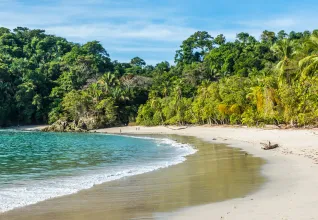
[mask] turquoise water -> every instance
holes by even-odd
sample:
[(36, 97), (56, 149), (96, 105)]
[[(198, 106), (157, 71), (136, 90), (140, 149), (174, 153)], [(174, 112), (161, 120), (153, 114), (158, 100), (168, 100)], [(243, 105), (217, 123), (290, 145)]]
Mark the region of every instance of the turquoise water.
[(0, 212), (7, 211), (14, 208), (36, 203), (47, 199), (70, 194), (78, 192), (79, 190), (86, 189), (98, 184), (124, 177), (143, 173), (166, 167), (183, 162), (186, 156), (195, 152), (191, 146), (183, 144), (179, 144), (174, 141), (167, 139), (146, 138), (98, 134), (64, 133), (20, 132), (12, 130), (0, 130)]

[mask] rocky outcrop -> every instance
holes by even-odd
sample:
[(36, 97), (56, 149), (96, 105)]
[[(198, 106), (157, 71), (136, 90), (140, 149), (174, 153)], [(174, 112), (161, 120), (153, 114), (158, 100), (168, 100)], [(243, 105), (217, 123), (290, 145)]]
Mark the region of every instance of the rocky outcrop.
[(60, 120), (59, 120), (57, 121), (51, 125), (42, 129), (42, 131), (47, 132), (83, 132), (87, 131), (87, 126), (83, 123), (79, 124), (82, 126), (78, 127), (75, 122), (71, 122)]
[(96, 118), (92, 117), (82, 117), (84, 118), (80, 118), (79, 121), (78, 121), (76, 126), (81, 129), (86, 130), (91, 130), (96, 129), (101, 127), (101, 126)]
[[(42, 131), (47, 132), (87, 132), (87, 131), (96, 129), (101, 128), (109, 127), (111, 125), (98, 117), (82, 117), (75, 121), (69, 121), (65, 119), (60, 119), (51, 125), (42, 129)], [(110, 124), (112, 125), (116, 125), (115, 122), (114, 124)]]

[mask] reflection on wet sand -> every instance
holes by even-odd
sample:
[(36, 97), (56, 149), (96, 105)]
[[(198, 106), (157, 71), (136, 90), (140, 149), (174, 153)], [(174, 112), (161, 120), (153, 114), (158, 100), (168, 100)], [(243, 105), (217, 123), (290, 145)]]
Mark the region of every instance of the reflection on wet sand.
[(238, 149), (229, 148), (224, 145), (212, 144), (193, 137), (169, 136), (169, 137), (185, 143), (190, 143), (199, 150), (196, 154), (187, 157), (187, 161), (183, 163), (167, 168), (144, 174), (121, 179), (103, 184), (88, 190), (85, 190), (73, 195), (57, 198), (19, 209), (0, 215), (1, 220), (17, 219), (34, 220), (63, 220), (61, 219), (82, 220), (87, 219), (91, 220), (145, 218), (152, 218), (153, 214), (160, 215), (160, 213), (174, 211), (181, 208), (215, 202), (233, 198), (241, 197), (255, 190), (264, 182), (264, 178), (260, 174), (260, 168), (264, 161), (246, 154)]

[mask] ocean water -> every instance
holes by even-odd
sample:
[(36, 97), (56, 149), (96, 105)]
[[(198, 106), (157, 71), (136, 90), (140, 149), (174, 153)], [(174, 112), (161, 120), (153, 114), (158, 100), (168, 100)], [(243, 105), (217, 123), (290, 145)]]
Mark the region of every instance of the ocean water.
[(186, 160), (186, 156), (197, 152), (193, 147), (187, 144), (181, 144), (169, 139), (123, 136), (100, 134), (24, 132), (12, 130), (0, 130), (0, 212), (8, 211), (18, 207), (22, 207), (52, 198), (58, 197), (75, 193), (81, 190), (93, 187), (94, 185), (117, 179), (148, 172), (180, 163)]

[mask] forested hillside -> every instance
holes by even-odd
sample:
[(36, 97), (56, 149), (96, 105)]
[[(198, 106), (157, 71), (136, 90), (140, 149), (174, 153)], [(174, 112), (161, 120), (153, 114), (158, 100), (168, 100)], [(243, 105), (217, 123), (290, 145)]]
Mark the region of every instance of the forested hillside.
[(6, 126), (19, 124), (52, 123), (59, 119), (71, 121), (77, 121), (82, 118), (94, 121), (95, 126), (109, 126), (114, 124), (127, 123), (135, 118), (140, 104), (145, 103), (148, 97), (148, 91), (151, 84), (151, 78), (147, 77), (155, 70), (152, 66), (146, 66), (143, 60), (137, 57), (132, 59), (130, 63), (120, 63), (116, 61), (111, 61), (107, 52), (98, 41), (89, 42), (83, 45), (72, 43), (63, 38), (45, 34), (44, 30), (31, 30), (19, 27), (11, 31), (5, 28), (0, 28), (0, 126)]
[(204, 31), (195, 33), (183, 42), (175, 56), (175, 65), (163, 62), (154, 66), (146, 64), (144, 60), (138, 57), (133, 58), (129, 64), (111, 60), (108, 53), (99, 42), (93, 41), (82, 45), (70, 42), (63, 38), (46, 34), (44, 30), (31, 30), (21, 27), (11, 30), (0, 27), (0, 126), (7, 126), (19, 124), (52, 123), (58, 120), (84, 124), (89, 129), (125, 124), (132, 122), (144, 125), (179, 124), (239, 124), (252, 125), (275, 124), (289, 124), (295, 126), (318, 125), (318, 31), (292, 32), (288, 34), (283, 31), (276, 33), (265, 30), (258, 40), (247, 33), (238, 33), (235, 41), (227, 42), (223, 34), (213, 37)]

